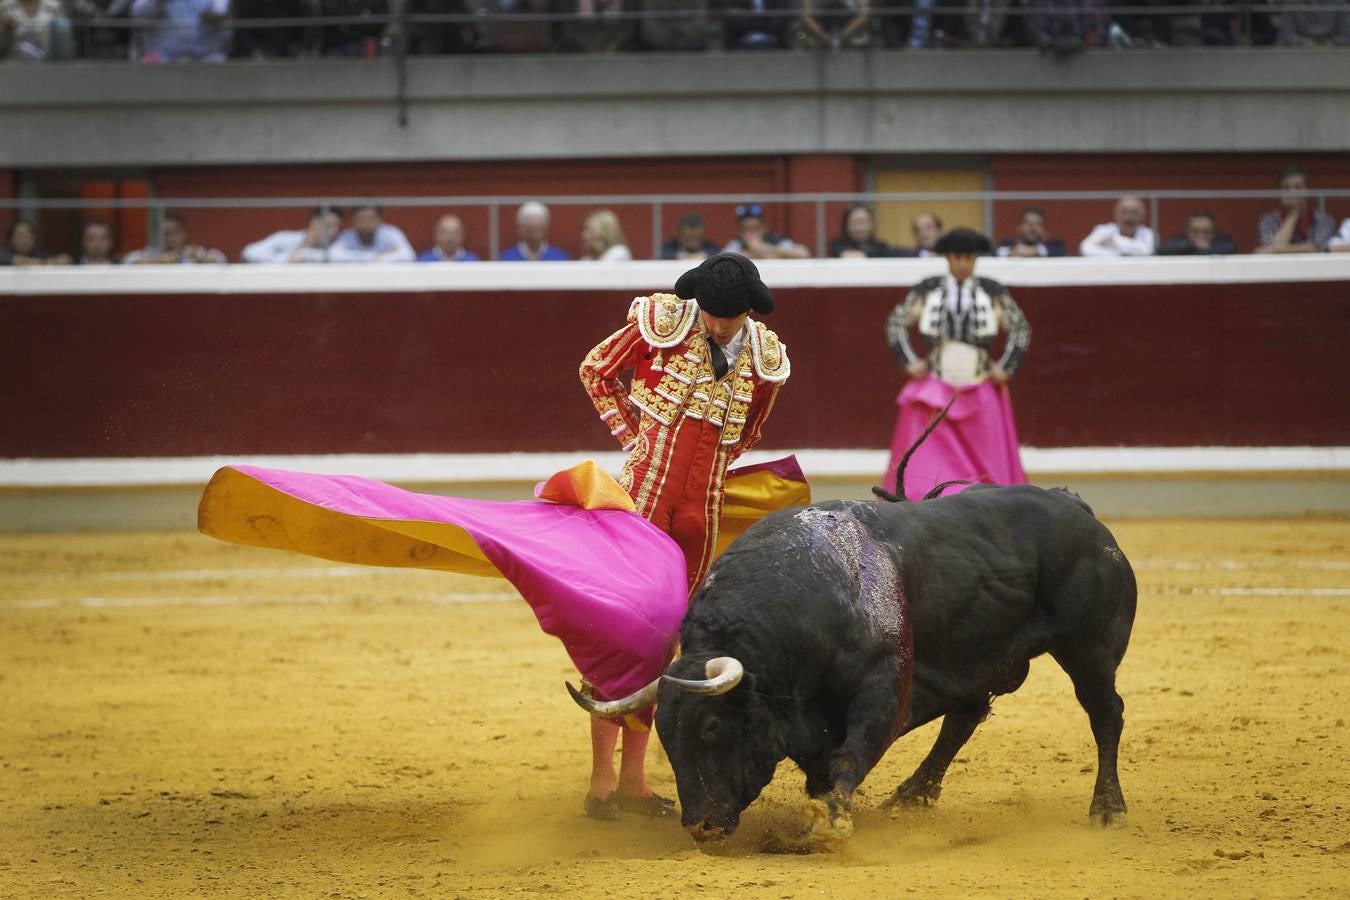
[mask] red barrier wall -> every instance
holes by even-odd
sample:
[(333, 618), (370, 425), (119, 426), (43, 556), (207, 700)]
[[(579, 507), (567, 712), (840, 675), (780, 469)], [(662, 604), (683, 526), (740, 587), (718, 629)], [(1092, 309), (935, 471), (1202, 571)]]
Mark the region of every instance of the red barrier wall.
[[(441, 293), (0, 297), (0, 457), (49, 457), (371, 452), (467, 452), (611, 449), (575, 376), (586, 350), (621, 324), (631, 293), (618, 291), (488, 292)], [(1014, 292), (1034, 327), (1030, 356), (1012, 384), (1022, 442), (1037, 447), (1112, 445), (1350, 445), (1350, 360), (1343, 343), (1350, 330), (1350, 282), (1283, 284), (1022, 288)], [(789, 346), (794, 370), (766, 432), (765, 448), (874, 448), (888, 445), (900, 375), (883, 339), (882, 322), (900, 294), (899, 290), (837, 288), (776, 290), (779, 308), (768, 320)]]

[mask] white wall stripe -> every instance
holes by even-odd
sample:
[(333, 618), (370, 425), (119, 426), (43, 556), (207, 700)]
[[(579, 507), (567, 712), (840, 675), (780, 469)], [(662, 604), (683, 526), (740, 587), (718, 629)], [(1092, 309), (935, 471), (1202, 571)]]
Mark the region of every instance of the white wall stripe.
[(520, 596), (515, 593), (500, 592), (480, 594), (454, 594), (435, 597), (408, 598), (401, 595), (398, 601), (336, 595), (286, 595), (274, 597), (220, 596), (120, 597), (42, 598), (0, 600), (0, 609), (114, 608), (176, 607), (292, 606), (297, 605), (349, 605), (375, 603), (385, 605), (412, 603), (437, 606), (485, 602), (507, 602), (519, 600)]
[(1350, 597), (1350, 587), (1322, 588), (1276, 588), (1260, 587), (1254, 588), (1232, 587), (1223, 587), (1219, 588), (1193, 589), (1191, 593), (1200, 593), (1215, 594), (1222, 596), (1288, 597), (1310, 596), (1315, 597)]
[(1212, 570), (1229, 571), (1240, 571), (1278, 569), (1287, 569), (1337, 571), (1350, 571), (1350, 561), (1340, 560), (1291, 560), (1281, 557), (1270, 557), (1257, 560), (1240, 561), (1224, 560), (1189, 561), (1164, 559), (1131, 561), (1132, 567), (1137, 570), (1208, 571)]
[[(471, 483), (531, 484), (589, 458), (614, 475), (622, 469), (624, 455), (619, 452), (578, 451), (567, 453), (440, 454), (357, 454), (209, 457), (36, 459), (26, 458), (0, 460), (0, 488), (170, 487), (204, 485), (218, 468), (227, 465), (247, 465), (324, 474), (355, 475), (393, 483), (449, 485)], [(1022, 448), (1023, 465), (1034, 480), (1040, 473), (1052, 476), (1135, 474), (1337, 472), (1350, 476), (1350, 447), (1132, 447)], [(757, 450), (745, 455), (740, 464), (761, 463), (794, 451), (808, 479), (879, 477), (887, 462), (887, 451), (874, 449)]]
[[(541, 284), (553, 291), (615, 290), (637, 295), (668, 289), (688, 266), (682, 262), (638, 260), (621, 264), (598, 265), (581, 262), (536, 262), (524, 267), (517, 263), (487, 262), (455, 266), (376, 264), (309, 266), (278, 265), (13, 267), (0, 269), (0, 295), (33, 296), (59, 294), (190, 294), (389, 293), (489, 291), (537, 292)], [(988, 259), (980, 261), (980, 273), (1015, 287), (1178, 284), (1273, 283), (1350, 280), (1350, 259), (1340, 254), (1307, 254), (1294, 259), (1271, 255), (1130, 258)], [(774, 289), (848, 287), (904, 288), (945, 269), (941, 259), (813, 260), (765, 260), (758, 264), (766, 283)]]
[[(396, 571), (404, 575), (415, 573), (429, 579), (444, 574), (429, 570), (411, 570), (392, 567), (354, 566), (288, 567), (233, 569), (149, 570), (143, 571), (87, 572), (80, 575), (80, 581), (121, 581), (144, 582), (167, 581), (206, 581), (232, 579), (345, 578), (360, 576), (377, 577)], [(16, 573), (7, 580), (19, 581), (70, 581), (72, 576), (64, 572)]]

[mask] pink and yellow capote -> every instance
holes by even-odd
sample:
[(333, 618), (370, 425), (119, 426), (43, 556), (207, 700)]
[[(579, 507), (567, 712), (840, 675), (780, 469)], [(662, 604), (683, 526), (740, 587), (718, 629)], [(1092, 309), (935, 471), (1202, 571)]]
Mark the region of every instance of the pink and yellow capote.
[[(658, 677), (673, 655), (689, 595), (684, 556), (675, 541), (637, 513), (630, 495), (592, 461), (585, 461), (536, 485), (536, 500), (503, 502), (418, 494), (363, 477), (323, 475), (239, 465), (220, 468), (206, 486), (198, 509), (198, 526), (203, 534), (234, 543), (291, 551), (344, 563), (437, 570), (509, 580), (531, 607), (543, 631), (559, 638), (581, 674), (603, 700), (626, 696)], [(810, 502), (810, 489), (794, 457), (729, 471), (717, 553), (754, 522), (776, 509)]]

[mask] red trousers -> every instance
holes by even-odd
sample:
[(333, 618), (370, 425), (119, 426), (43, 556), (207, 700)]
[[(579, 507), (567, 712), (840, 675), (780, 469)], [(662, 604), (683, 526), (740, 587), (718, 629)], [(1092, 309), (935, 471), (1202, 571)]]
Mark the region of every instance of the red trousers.
[(638, 512), (674, 538), (685, 554), (690, 593), (696, 588), (709, 568), (717, 542), (718, 528), (722, 510), (725, 474), (731, 458), (731, 445), (721, 445), (722, 429), (699, 419), (681, 415), (671, 426), (657, 425), (641, 434), (625, 465), (620, 482), (634, 499)]

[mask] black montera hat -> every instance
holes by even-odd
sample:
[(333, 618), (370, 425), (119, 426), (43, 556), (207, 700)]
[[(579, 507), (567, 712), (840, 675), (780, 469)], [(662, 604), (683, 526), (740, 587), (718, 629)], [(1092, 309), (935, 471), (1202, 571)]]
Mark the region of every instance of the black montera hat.
[(973, 254), (977, 255), (990, 253), (992, 249), (991, 241), (982, 234), (972, 229), (960, 227), (951, 230), (942, 236), (935, 245), (935, 252), (940, 255), (955, 254)]
[(771, 313), (775, 307), (772, 294), (762, 281), (755, 265), (743, 255), (723, 251), (706, 259), (696, 267), (687, 271), (677, 280), (674, 289), (676, 295), (684, 299), (694, 298), (701, 309), (718, 318), (733, 318), (751, 310), (763, 314)]

